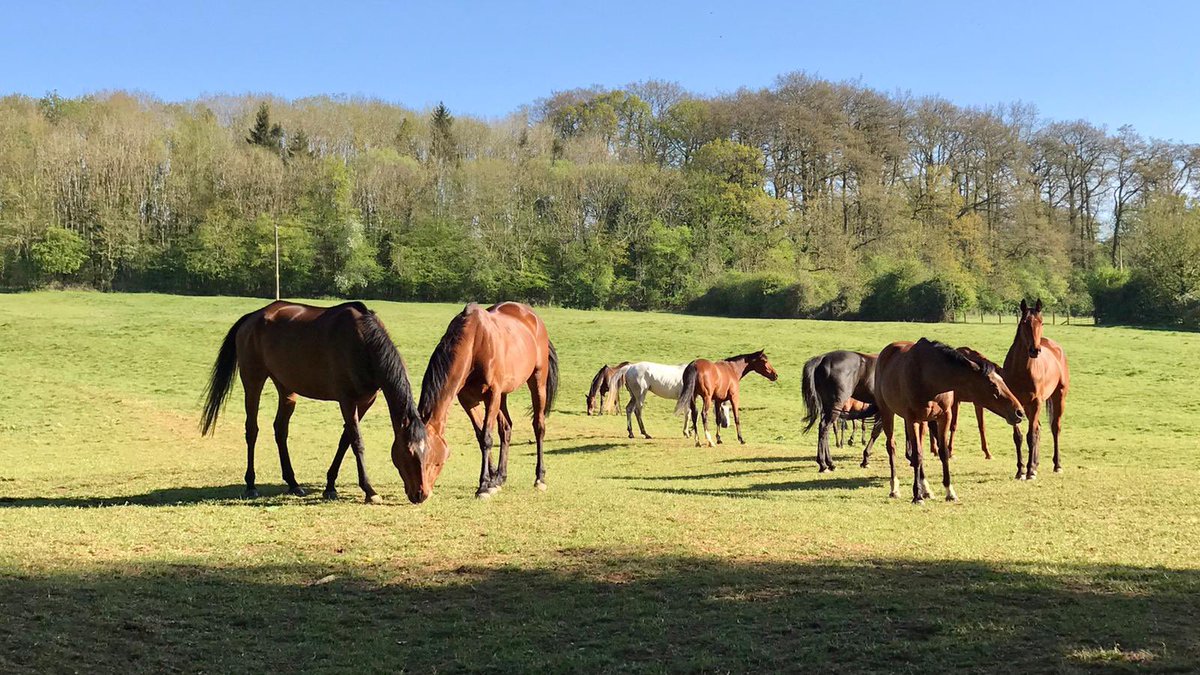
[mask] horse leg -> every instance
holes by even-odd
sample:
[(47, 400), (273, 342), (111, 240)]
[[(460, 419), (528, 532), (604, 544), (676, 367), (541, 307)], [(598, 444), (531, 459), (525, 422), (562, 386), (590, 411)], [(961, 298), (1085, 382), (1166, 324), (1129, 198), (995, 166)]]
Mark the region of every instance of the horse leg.
[[(926, 474), (924, 469), (923, 458), (922, 454), (924, 445), (925, 433), (930, 430), (931, 425), (937, 423), (921, 423), (919, 430), (919, 441), (917, 447), (917, 458), (920, 462), (919, 470), (922, 493), (922, 497), (926, 499), (931, 496)], [(933, 435), (931, 431), (930, 437), (931, 447), (930, 455), (934, 457), (938, 457), (938, 452), (933, 446)]]
[(880, 413), (879, 423), (875, 426), (882, 429), (885, 436), (885, 447), (888, 455), (890, 474), (890, 489), (889, 498), (898, 498), (899, 481), (896, 474), (895, 459), (894, 418), (890, 411), (886, 411), (881, 408)]
[(943, 472), (943, 485), (946, 495), (946, 501), (953, 502), (957, 501), (957, 497), (951, 482), (949, 463), (952, 456), (951, 442), (953, 431), (953, 419), (947, 419), (944, 415), (939, 423), (931, 423), (931, 434), (937, 439)]
[(981, 446), (985, 459), (990, 460), (992, 457), (987, 444), (987, 440), (985, 431), (984, 408), (978, 404), (974, 404)]
[(730, 400), (730, 404), (736, 432), (739, 443), (744, 445), (745, 441), (742, 435), (740, 427), (740, 421), (739, 398), (736, 394)]
[[(877, 417), (873, 423), (871, 435), (867, 441), (863, 451), (863, 457), (861, 467), (866, 469), (869, 465), (869, 461), (870, 451), (883, 429), (881, 418)], [(863, 420), (863, 434), (865, 437), (865, 420)]]
[(1029, 450), (1029, 459), (1026, 470), (1026, 480), (1035, 480), (1040, 461), (1040, 416), (1043, 403), (1039, 398), (1035, 398), (1027, 417), (1028, 427), (1026, 437)]
[(296, 396), (294, 392), (287, 392), (277, 385), (279, 397), (277, 413), (274, 422), (274, 433), (279, 455), (281, 470), (283, 479), (288, 486), (288, 493), (295, 496), (305, 496), (305, 491), (296, 480), (290, 458), (287, 442), (289, 423), (296, 406)]
[(839, 449), (843, 447), (843, 438), (845, 434), (845, 420), (843, 419), (834, 425), (833, 432), (835, 442), (835, 446)]
[(382, 503), (382, 499), (375, 491), (370, 483), (365, 466), (365, 448), (359, 425), (359, 407), (355, 401), (341, 403), (341, 411), (343, 416), (345, 433), (348, 435), (351, 449), (355, 457), (357, 469), (359, 487), (363, 490), (365, 503), (374, 504)]
[(715, 427), (716, 444), (723, 444), (721, 437), (722, 420), (724, 420), (725, 411), (723, 409), (724, 402), (722, 400), (714, 398), (713, 401), (714, 421), (716, 422)]
[(633, 415), (637, 402), (636, 394), (631, 392), (629, 401), (626, 407), (628, 438), (633, 439), (634, 435), (632, 427), (632, 421)]
[(345, 454), (350, 445), (350, 434), (344, 429), (339, 441), (335, 456), (327, 473), (327, 483), (326, 488), (323, 493), (323, 498), (329, 500), (336, 500), (338, 496), (335, 485)]
[(1050, 423), (1054, 446), (1053, 461), (1055, 473), (1061, 473), (1063, 469), (1060, 459), (1059, 446), (1059, 436), (1061, 431), (1064, 403), (1065, 405), (1065, 395), (1062, 389), (1058, 388), (1051, 396), (1049, 403), (1051, 407), (1050, 412)]
[(922, 504), (925, 497), (924, 476), (922, 464), (923, 460), (922, 456), (924, 439), (923, 434), (924, 424), (919, 422), (906, 422), (906, 453), (914, 470), (913, 493), (913, 504)]
[[(327, 473), (327, 484), (322, 497), (328, 500), (335, 500), (339, 497), (336, 488), (336, 483), (345, 455), (351, 444), (352, 440), (350, 432), (344, 429), (342, 434), (333, 460)], [(364, 402), (358, 405), (358, 420), (362, 419), (373, 404), (376, 397), (373, 395)]]
[(259, 496), (255, 483), (254, 456), (255, 446), (258, 433), (257, 415), (261, 394), (266, 378), (249, 375), (243, 367), (240, 372), (245, 394), (244, 398), (246, 418), (245, 423), (245, 438), (247, 446), (247, 467), (245, 475), (245, 481), (246, 487), (244, 495), (248, 498), (255, 498)]
[(481, 464), (479, 480), (476, 496), (481, 498), (489, 496), (495, 490), (489, 491), (494, 471), (491, 459), (491, 438), (486, 435), (486, 405), (484, 412), (480, 414), (478, 401), (474, 401), (460, 396), (459, 401), (471, 422), (481, 453)]
[(500, 413), (497, 419), (500, 439), (500, 447), (498, 463), (496, 471), (493, 475), (493, 485), (498, 488), (502, 487), (506, 482), (508, 454), (511, 440), (512, 426), (512, 420), (507, 408), (507, 395), (503, 393), (500, 397)]
[[(644, 403), (646, 396), (646, 392), (643, 391), (636, 403), (635, 411), (640, 432), (646, 440), (653, 438), (646, 431), (642, 414)], [(630, 432), (630, 438), (632, 438), (632, 432)]]
[[(543, 451), (546, 426), (546, 420), (549, 410), (546, 400), (547, 384), (547, 376), (544, 370), (535, 373), (528, 383), (530, 389), (533, 412), (532, 424), (536, 443), (536, 463), (534, 488), (541, 490), (546, 490), (544, 455)], [(641, 423), (641, 417), (639, 408), (639, 426)]]
[[(708, 414), (711, 403), (711, 399), (707, 397), (702, 397), (701, 402), (701, 418), (708, 448), (714, 446), (708, 425)], [(696, 447), (700, 447), (700, 440), (697, 434), (696, 441)]]

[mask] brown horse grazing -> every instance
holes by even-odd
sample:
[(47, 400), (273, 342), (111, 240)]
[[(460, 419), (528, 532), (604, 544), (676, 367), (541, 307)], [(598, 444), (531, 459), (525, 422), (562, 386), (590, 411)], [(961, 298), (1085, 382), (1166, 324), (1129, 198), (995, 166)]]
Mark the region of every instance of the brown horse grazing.
[(1013, 435), (1017, 458), (1017, 479), (1033, 480), (1036, 476), (1040, 457), (1040, 422), (1043, 400), (1050, 404), (1050, 423), (1054, 446), (1053, 463), (1055, 473), (1062, 471), (1059, 449), (1059, 438), (1069, 384), (1069, 371), (1064, 351), (1059, 344), (1043, 336), (1042, 302), (1039, 298), (1031, 309), (1023, 299), (1020, 305), (1021, 317), (1014, 340), (1005, 358), (1004, 369), (1006, 381), (1024, 408), (1028, 421), (1027, 439), (1029, 448), (1029, 461), (1027, 467), (1022, 466), (1022, 446), (1020, 429), (1014, 426)]
[(369, 482), (364, 462), (364, 446), (359, 424), (381, 389), (389, 408), (394, 434), (392, 456), (407, 458), (397, 465), (409, 500), (417, 504), (429, 495), (420, 491), (422, 465), (426, 454), (425, 427), (415, 408), (404, 363), (378, 317), (361, 303), (351, 302), (327, 308), (278, 301), (238, 319), (227, 333), (216, 360), (208, 387), (201, 425), (202, 433), (211, 434), (232, 385), (234, 372), (239, 372), (245, 392), (245, 435), (247, 446), (246, 497), (256, 497), (254, 454), (258, 431), (257, 416), (261, 391), (269, 378), (279, 392), (279, 405), (273, 426), (283, 475), (291, 494), (299, 496), (306, 494), (295, 478), (287, 445), (288, 427), (298, 396), (339, 402), (345, 427), (327, 476), (325, 498), (336, 498), (335, 480), (348, 447), (353, 448), (360, 485), (369, 504), (382, 501)]
[(586, 409), (589, 416), (593, 415), (616, 414), (620, 404), (620, 390), (623, 385), (623, 377), (618, 376), (624, 366), (630, 365), (628, 360), (615, 366), (603, 365), (593, 378), (588, 392), (586, 396)]
[[(531, 392), (533, 424), (537, 453), (534, 487), (546, 489), (543, 450), (546, 418), (550, 413), (558, 386), (558, 359), (543, 322), (526, 304), (503, 302), (484, 309), (474, 303), (469, 304), (451, 322), (431, 357), (423, 379), (419, 411), (427, 426), (429, 451), (436, 464), (427, 486), (430, 491), (450, 451), (444, 437), (447, 417), (454, 400), (458, 401), (471, 420), (482, 455), (479, 483), (476, 496), (482, 498), (492, 495), (506, 482), (508, 453), (513, 423), (507, 407), (507, 395), (525, 383)], [(499, 461), (494, 465), (491, 458), (492, 428), (498, 426), (500, 436)], [(482, 415), (477, 409), (483, 403)]]
[(769, 362), (763, 350), (731, 357), (716, 363), (703, 359), (694, 360), (684, 369), (683, 386), (675, 413), (690, 413), (692, 432), (696, 439), (696, 447), (701, 446), (696, 427), (697, 410), (694, 399), (698, 396), (702, 399), (701, 414), (708, 447), (714, 446), (708, 428), (708, 411), (714, 400), (718, 409), (717, 443), (721, 443), (720, 432), (721, 415), (719, 408), (727, 401), (730, 405), (739, 443), (745, 444), (740, 428), (739, 397), (740, 380), (750, 371), (756, 372), (772, 382), (777, 381), (778, 375)]
[(951, 411), (956, 399), (977, 402), (1014, 425), (1023, 418), (1021, 406), (991, 362), (972, 358), (943, 344), (922, 338), (917, 342), (894, 342), (880, 353), (875, 372), (875, 394), (885, 435), (891, 473), (891, 497), (897, 497), (899, 484), (895, 469), (894, 415), (900, 415), (905, 420), (906, 454), (914, 469), (913, 501), (920, 504), (929, 494), (922, 458), (923, 423), (935, 422), (936, 426), (931, 429), (936, 437), (943, 469), (943, 481), (947, 501), (957, 501), (950, 479), (948, 437)]

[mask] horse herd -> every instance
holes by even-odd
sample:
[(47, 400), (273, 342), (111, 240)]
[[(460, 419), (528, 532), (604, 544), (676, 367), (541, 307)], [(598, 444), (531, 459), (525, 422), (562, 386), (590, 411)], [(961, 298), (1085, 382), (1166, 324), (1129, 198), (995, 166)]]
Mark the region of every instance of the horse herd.
[[(291, 495), (306, 494), (294, 476), (287, 445), (289, 422), (298, 397), (338, 401), (345, 425), (326, 481), (325, 498), (337, 498), (336, 479), (347, 449), (354, 451), (360, 487), (368, 504), (382, 501), (368, 479), (359, 424), (382, 391), (393, 427), (392, 459), (411, 503), (427, 500), (449, 455), (444, 429), (455, 400), (471, 421), (482, 454), (477, 497), (490, 497), (505, 484), (513, 423), (506, 397), (524, 384), (530, 389), (536, 451), (535, 488), (546, 489), (543, 450), (546, 422), (558, 389), (558, 356), (541, 319), (526, 305), (506, 301), (485, 309), (472, 302), (453, 318), (428, 362), (418, 401), (413, 397), (404, 362), (379, 318), (359, 301), (326, 308), (278, 301), (238, 319), (228, 331), (211, 372), (201, 422), (202, 434), (211, 434), (237, 373), (245, 390), (246, 496), (257, 497), (254, 466), (259, 399), (268, 378), (278, 390), (279, 404), (273, 427), (283, 477)], [(898, 497), (894, 434), (895, 416), (903, 419), (906, 442), (905, 456), (914, 470), (913, 501), (919, 503), (930, 496), (923, 460), (924, 434), (929, 431), (932, 452), (941, 460), (947, 501), (957, 500), (948, 469), (960, 403), (974, 404), (982, 439), (984, 408), (1012, 424), (1019, 479), (1034, 479), (1038, 470), (1041, 413), (1047, 403), (1054, 443), (1054, 470), (1061, 471), (1059, 436), (1069, 375), (1062, 347), (1042, 335), (1042, 302), (1031, 307), (1022, 301), (1019, 327), (1002, 369), (968, 346), (955, 349), (928, 339), (888, 344), (878, 355), (839, 350), (814, 357), (804, 365), (802, 387), (808, 429), (818, 422), (817, 461), (820, 472), (835, 470), (828, 441), (843, 420), (874, 419), (871, 437), (864, 450), (862, 466), (867, 467), (871, 445), (884, 432), (891, 471), (891, 497)], [(633, 416), (644, 438), (649, 438), (641, 413), (648, 394), (677, 401), (675, 412), (684, 416), (683, 433), (701, 444), (696, 422), (701, 421), (708, 446), (714, 445), (708, 422), (710, 408), (714, 413), (716, 444), (731, 420), (741, 443), (739, 382), (750, 371), (774, 381), (779, 377), (762, 350), (713, 362), (702, 358), (679, 366), (642, 362), (601, 367), (586, 397), (588, 415), (616, 410), (622, 386), (628, 391), (627, 432), (633, 438)], [(1028, 421), (1029, 462), (1023, 463), (1021, 421)], [(500, 449), (493, 462), (493, 430), (499, 431)]]

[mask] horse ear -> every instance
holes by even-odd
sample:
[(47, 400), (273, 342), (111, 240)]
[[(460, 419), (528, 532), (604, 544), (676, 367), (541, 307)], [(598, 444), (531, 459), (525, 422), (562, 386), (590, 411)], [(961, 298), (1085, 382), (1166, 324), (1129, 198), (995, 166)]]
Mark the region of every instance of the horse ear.
[(1022, 314), (1026, 313), (1028, 310), (1028, 306), (1024, 298), (1023, 298), (1020, 303), (1020, 304), (1019, 308)]
[(1043, 308), (1043, 304), (1042, 299), (1038, 298), (1035, 304), (1034, 311), (1036, 313), (1041, 313)]

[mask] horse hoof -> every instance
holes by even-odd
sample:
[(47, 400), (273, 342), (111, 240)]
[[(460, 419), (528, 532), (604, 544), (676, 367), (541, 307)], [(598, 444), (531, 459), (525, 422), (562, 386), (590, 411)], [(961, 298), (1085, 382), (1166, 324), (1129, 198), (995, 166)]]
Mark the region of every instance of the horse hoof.
[(649, 440), (653, 439), (652, 438), (652, 436), (648, 434), (644, 434), (644, 439)]
[(740, 438), (739, 437), (739, 442), (741, 445), (745, 445), (746, 443), (747, 442)]
[(869, 468), (869, 462), (865, 461), (864, 461), (860, 463), (860, 468)]
[(629, 432), (628, 438), (632, 439), (635, 437), (633, 433), (631, 432)]
[(538, 490), (543, 491), (547, 491), (547, 484), (542, 480), (535, 480), (534, 487)]
[(822, 474), (826, 473), (828, 471), (827, 467), (823, 466), (819, 466), (819, 473)]
[(249, 499), (255, 499), (259, 497), (259, 492), (254, 488), (248, 488), (244, 493), (244, 498)]
[(1060, 466), (1056, 466), (1053, 471), (1055, 473), (1062, 473), (1064, 469)]
[(893, 491), (888, 495), (890, 499), (898, 499), (899, 495), (897, 492)]
[(1020, 471), (1016, 474), (1015, 479), (1018, 480), (1025, 480), (1025, 475)]
[(1037, 474), (1035, 473), (1028, 473), (1026, 477), (1026, 480), (1031, 481), (1035, 480)]
[(306, 496), (307, 492), (303, 488), (299, 486), (295, 486), (288, 490), (288, 494), (294, 496), (298, 497), (302, 497)]
[[(717, 445), (723, 444), (723, 442), (719, 437), (716, 442)], [(711, 445), (710, 446), (711, 448)]]
[(475, 495), (477, 499), (484, 500), (488, 499), (492, 497), (492, 493), (485, 489), (479, 489)]
[(828, 470), (831, 472), (835, 471), (836, 469), (835, 465), (831, 464), (829, 465), (828, 466)]
[(323, 492), (323, 499), (331, 501), (336, 501), (338, 498), (338, 492), (334, 489), (328, 489)]
[(486, 491), (489, 495), (493, 495), (501, 491), (501, 486), (497, 485), (493, 485), (488, 487)]
[(924, 498), (920, 497), (915, 497), (912, 503), (915, 505), (923, 505), (924, 503)]
[(373, 494), (365, 496), (365, 503), (369, 505), (378, 505), (383, 504), (383, 500), (381, 496), (377, 494)]
[(992, 458), (991, 454), (990, 453), (986, 453), (984, 458), (986, 459), (984, 460), (991, 460)]

